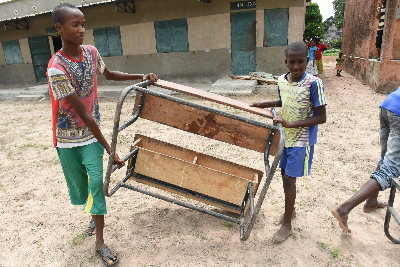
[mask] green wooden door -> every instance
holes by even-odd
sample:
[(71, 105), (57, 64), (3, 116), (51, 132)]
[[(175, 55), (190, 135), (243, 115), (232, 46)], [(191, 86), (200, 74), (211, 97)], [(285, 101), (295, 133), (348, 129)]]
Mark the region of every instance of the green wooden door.
[(256, 69), (256, 11), (246, 11), (244, 12), (239, 12), (231, 13), (231, 42), (232, 64), (232, 71), (234, 75), (247, 75), (251, 72), (254, 72)]
[(39, 83), (47, 83), (47, 78), (46, 74), (47, 68), (48, 63), (51, 58), (51, 52), (49, 44), (48, 37), (46, 36), (39, 36), (35, 37), (29, 37), (28, 40), (29, 45), (32, 59), (32, 62), (34, 69), (36, 80)]

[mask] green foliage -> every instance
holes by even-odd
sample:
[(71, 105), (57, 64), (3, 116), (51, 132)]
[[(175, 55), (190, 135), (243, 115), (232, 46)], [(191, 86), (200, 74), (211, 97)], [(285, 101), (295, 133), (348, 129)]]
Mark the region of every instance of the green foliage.
[(337, 38), (339, 39), (332, 39), (325, 42), (323, 43), (328, 46), (329, 49), (338, 49), (340, 50), (342, 46), (342, 38)]
[(326, 33), (330, 26), (332, 26), (334, 23), (334, 17), (332, 16), (328, 17), (324, 22), (325, 30), (324, 30)]
[(226, 227), (230, 228), (234, 227), (233, 226), (232, 222), (226, 221), (222, 224)]
[(338, 56), (340, 51), (342, 50), (334, 48), (332, 49), (326, 50), (323, 52), (322, 53), (323, 56)]
[(305, 18), (305, 28), (304, 37), (305, 41), (309, 41), (315, 37), (320, 37), (322, 40), (324, 35), (325, 29), (324, 23), (322, 21), (322, 16), (320, 12), (319, 5), (311, 2), (310, 7), (307, 8)]
[(334, 20), (335, 26), (339, 29), (343, 28), (344, 15), (345, 7), (345, 0), (333, 0), (332, 4), (335, 11)]

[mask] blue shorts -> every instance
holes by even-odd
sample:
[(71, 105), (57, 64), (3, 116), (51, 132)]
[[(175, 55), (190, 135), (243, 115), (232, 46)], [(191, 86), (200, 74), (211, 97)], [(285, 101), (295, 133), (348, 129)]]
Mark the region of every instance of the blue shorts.
[(386, 108), (380, 107), (380, 135), (381, 157), (378, 161), (378, 166), (380, 166), (380, 170), (373, 172), (370, 177), (376, 180), (380, 185), (382, 191), (390, 187), (391, 185), (392, 178), (397, 178), (400, 174), (400, 116), (395, 113), (388, 110)]
[(279, 166), (281, 169), (285, 169), (285, 175), (292, 177), (299, 177), (306, 176), (310, 175), (310, 171), (314, 152), (314, 145), (310, 146), (304, 147), (288, 147), (290, 148), (285, 147), (281, 157)]

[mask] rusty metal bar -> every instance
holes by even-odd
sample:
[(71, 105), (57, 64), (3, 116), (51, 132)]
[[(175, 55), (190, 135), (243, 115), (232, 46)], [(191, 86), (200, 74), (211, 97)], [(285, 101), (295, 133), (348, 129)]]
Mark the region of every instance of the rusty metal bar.
[(109, 197), (111, 196), (108, 191), (110, 179), (110, 177), (113, 171), (112, 171), (114, 163), (114, 158), (116, 150), (116, 147), (119, 130), (119, 125), (122, 108), (125, 99), (130, 91), (137, 88), (142, 86), (146, 86), (150, 83), (150, 79), (147, 80), (142, 82), (135, 85), (130, 86), (126, 87), (122, 93), (121, 94), (118, 100), (114, 118), (114, 123), (112, 140), (111, 144), (110, 153), (107, 169), (106, 174), (104, 180), (103, 192), (105, 196)]
[[(284, 148), (285, 134), (281, 124), (279, 122), (277, 126), (280, 134), (280, 138), (278, 148), (275, 156), (271, 166), (269, 164), (269, 159), (268, 161), (269, 154), (269, 150), (273, 139), (274, 131), (271, 131), (265, 150), (264, 155), (264, 160), (266, 172), (266, 178), (254, 210), (254, 214), (251, 217), (250, 221), (246, 226), (243, 219), (241, 223), (240, 236), (241, 241), (246, 241), (250, 235), (250, 233), (254, 224), (266, 195), (266, 193), (272, 180), (274, 174), (277, 167)], [(277, 113), (273, 107), (272, 110), (275, 118)]]
[(150, 196), (175, 204), (188, 208), (207, 214), (223, 219), (229, 221), (239, 224), (241, 223), (238, 219), (225, 215), (209, 210), (189, 204), (181, 201), (148, 191), (142, 189), (128, 184), (122, 183), (121, 186)]
[(400, 244), (400, 239), (397, 239), (392, 236), (389, 231), (390, 220), (392, 216), (398, 224), (399, 226), (400, 224), (400, 218), (396, 211), (393, 209), (393, 205), (395, 197), (396, 191), (400, 186), (400, 182), (399, 178), (392, 178), (391, 188), (389, 198), (384, 225), (384, 231), (386, 235), (392, 242), (396, 244)]

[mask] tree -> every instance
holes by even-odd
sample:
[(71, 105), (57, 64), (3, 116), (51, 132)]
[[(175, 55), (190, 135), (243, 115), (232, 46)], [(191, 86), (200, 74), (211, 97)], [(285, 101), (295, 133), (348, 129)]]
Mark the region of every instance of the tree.
[(305, 27), (304, 38), (307, 42), (316, 36), (322, 38), (323, 40), (325, 29), (324, 23), (322, 21), (322, 16), (320, 12), (319, 5), (316, 3), (311, 2), (309, 7), (307, 8), (305, 18)]
[(335, 26), (339, 29), (343, 28), (344, 15), (345, 7), (345, 0), (333, 0), (332, 4), (335, 11), (334, 20)]
[(332, 16), (328, 17), (324, 22), (325, 26), (325, 31), (323, 32), (327, 32), (327, 31), (331, 25), (332, 26), (334, 23), (334, 17)]

